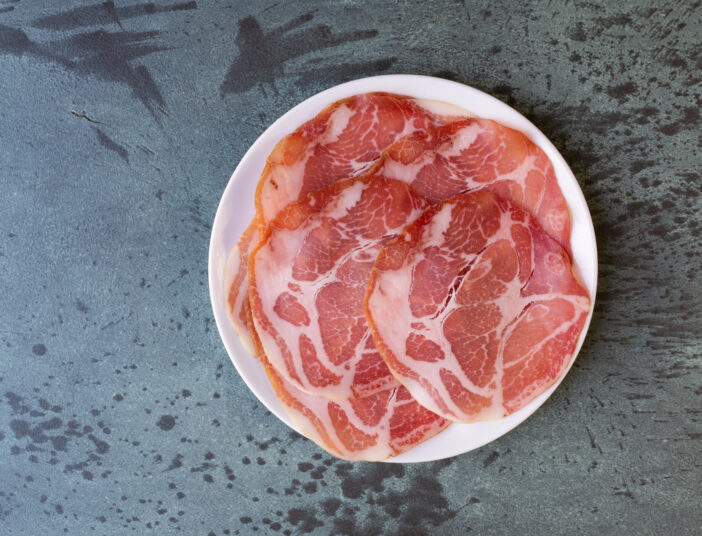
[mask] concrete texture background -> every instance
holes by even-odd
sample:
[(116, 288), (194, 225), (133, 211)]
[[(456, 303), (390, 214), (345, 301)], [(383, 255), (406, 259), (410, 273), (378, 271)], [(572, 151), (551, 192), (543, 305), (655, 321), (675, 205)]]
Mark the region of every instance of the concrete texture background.
[[(425, 2), (254, 2), (190, 1), (40, 2), (0, 0), (0, 319), (0, 530), (1, 534), (339, 534), (699, 534), (702, 463), (702, 335), (700, 102), (702, 81), (702, 9), (699, 2), (481, 2), (432, 0)], [(600, 293), (590, 333), (574, 368), (549, 402), (522, 426), (486, 447), (450, 460), (418, 466), (338, 462), (284, 426), (256, 401), (230, 363), (213, 324), (207, 289), (207, 252), (210, 227), (220, 196), (236, 163), (261, 132), (292, 105), (326, 87), (361, 76), (392, 72), (440, 75), (487, 91), (523, 112), (552, 139), (572, 166), (590, 205), (600, 246)]]

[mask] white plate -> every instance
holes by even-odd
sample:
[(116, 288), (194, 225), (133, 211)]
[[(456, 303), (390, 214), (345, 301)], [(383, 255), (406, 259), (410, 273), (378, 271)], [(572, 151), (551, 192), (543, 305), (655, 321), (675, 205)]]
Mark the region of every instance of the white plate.
[[(571, 241), (575, 264), (592, 299), (592, 307), (576, 348), (576, 356), (581, 347), (591, 320), (597, 281), (597, 252), (593, 225), (585, 199), (572, 172), (561, 155), (543, 133), (517, 111), (493, 97), (471, 87), (443, 79), (416, 75), (387, 75), (360, 79), (333, 87), (315, 95), (294, 107), (269, 127), (248, 150), (235, 170), (222, 196), (213, 225), (209, 254), (209, 288), (216, 323), (229, 356), (248, 387), (270, 411), (290, 427), (294, 427), (278, 402), (259, 362), (248, 354), (241, 345), (228, 319), (225, 308), (226, 295), (225, 270), (228, 255), (254, 215), (254, 194), (258, 178), (263, 169), (266, 158), (280, 139), (314, 116), (330, 103), (357, 94), (375, 91), (382, 91), (447, 102), (459, 106), (480, 117), (493, 119), (525, 133), (544, 150), (553, 164), (559, 185), (571, 211), (572, 221)], [(440, 434), (409, 451), (389, 460), (393, 462), (416, 462), (436, 460), (457, 455), (477, 448), (507, 433), (535, 412), (550, 397), (564, 376), (558, 382), (516, 413), (497, 421), (468, 424), (454, 424)]]

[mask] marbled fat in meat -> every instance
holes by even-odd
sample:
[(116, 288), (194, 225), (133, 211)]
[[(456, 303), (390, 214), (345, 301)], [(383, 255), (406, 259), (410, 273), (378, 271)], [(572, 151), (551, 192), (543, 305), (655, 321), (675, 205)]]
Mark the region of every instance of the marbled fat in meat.
[(403, 182), (380, 178), (359, 178), (339, 181), (330, 187), (314, 192), (303, 200), (289, 205), (274, 218), (251, 257), (249, 277), (249, 296), (255, 325), (270, 363), (286, 380), (305, 392), (339, 400), (366, 396), (398, 385), (374, 346), (364, 314), (363, 301), (371, 268), (382, 246), (418, 216), (427, 204)]
[[(335, 401), (302, 391), (283, 378), (269, 362), (256, 331), (252, 330), (252, 339), (256, 354), (262, 365), (279, 402), (299, 432), (336, 457), (354, 461), (379, 461), (398, 455), (431, 438), (450, 425), (449, 421), (433, 413), (417, 403), (403, 386), (385, 390), (359, 399)], [(253, 322), (250, 308), (247, 308), (249, 323)]]
[(337, 180), (363, 174), (378, 160), (385, 149), (404, 136), (438, 125), (442, 125), (454, 121), (466, 113), (457, 108), (444, 108), (457, 115), (441, 115), (436, 113), (437, 108), (431, 102), (388, 93), (367, 93), (353, 96), (336, 102), (328, 106), (315, 117), (281, 140), (270, 154), (258, 184), (255, 199), (259, 229), (261, 233), (270, 221), (288, 204), (304, 197), (307, 193), (328, 186)]
[(555, 382), (569, 365), (590, 307), (589, 296), (575, 273), (568, 254), (541, 228), (536, 219), (513, 203), (483, 189), (451, 198), (428, 209), (398, 237), (387, 243), (380, 253), (372, 271), (365, 302), (366, 315), (377, 347), (394, 375), (422, 405), (448, 419), (463, 422), (496, 419), (515, 412)]
[(229, 317), (244, 347), (252, 353), (251, 335), (247, 331), (242, 311), (243, 306), (248, 297), (248, 256), (271, 219), (288, 204), (302, 198), (311, 191), (328, 186), (337, 180), (364, 174), (386, 148), (402, 137), (435, 125), (443, 125), (467, 114), (463, 110), (440, 103), (385, 93), (369, 93), (353, 96), (333, 103), (326, 107), (315, 117), (279, 141), (269, 156), (258, 184), (255, 198), (256, 216), (239, 240), (231, 255), (231, 271), (228, 298)]
[(545, 152), (523, 133), (491, 120), (473, 117), (434, 127), (408, 135), (390, 146), (371, 172), (406, 182), (432, 204), (461, 193), (481, 188), (487, 188), (502, 197), (512, 201), (532, 214), (548, 234), (570, 253), (571, 220), (567, 204), (558, 185), (553, 167)]

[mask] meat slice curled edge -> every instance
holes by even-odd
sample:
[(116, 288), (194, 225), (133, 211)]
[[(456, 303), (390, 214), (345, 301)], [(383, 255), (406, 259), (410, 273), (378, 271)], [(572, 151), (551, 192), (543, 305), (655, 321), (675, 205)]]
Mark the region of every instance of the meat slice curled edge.
[(226, 264), (225, 283), (228, 290), (226, 308), (229, 320), (238, 336), (241, 343), (247, 352), (255, 356), (255, 349), (252, 335), (247, 322), (248, 296), (248, 262), (251, 253), (258, 242), (259, 237), (257, 223), (253, 221), (240, 237), (235, 247), (231, 252)]

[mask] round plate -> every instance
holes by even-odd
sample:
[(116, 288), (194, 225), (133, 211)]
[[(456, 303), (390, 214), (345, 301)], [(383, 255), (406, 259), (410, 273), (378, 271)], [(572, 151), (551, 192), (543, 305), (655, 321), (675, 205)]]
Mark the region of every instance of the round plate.
[[(342, 84), (320, 92), (294, 107), (270, 126), (249, 149), (235, 170), (223, 194), (214, 220), (209, 252), (209, 288), (216, 323), (229, 356), (248, 387), (269, 410), (290, 427), (295, 429), (276, 398), (260, 363), (245, 351), (228, 319), (225, 306), (227, 292), (226, 265), (229, 254), (254, 215), (254, 191), (267, 156), (280, 139), (317, 114), (327, 105), (335, 101), (361, 93), (381, 91), (448, 102), (481, 117), (495, 120), (525, 133), (544, 150), (553, 164), (559, 185), (570, 209), (572, 218), (571, 241), (575, 265), (591, 297), (591, 310), (576, 347), (575, 357), (581, 347), (591, 320), (597, 281), (597, 249), (592, 221), (585, 199), (573, 174), (564, 159), (542, 132), (517, 111), (493, 97), (466, 85), (438, 78), (414, 75), (387, 75), (360, 79)], [(388, 461), (395, 462), (418, 462), (435, 460), (453, 456), (478, 448), (510, 431), (536, 411), (550, 397), (565, 375), (559, 381), (519, 411), (500, 420), (467, 424), (453, 424), (439, 435)]]

